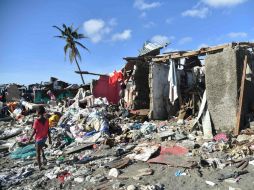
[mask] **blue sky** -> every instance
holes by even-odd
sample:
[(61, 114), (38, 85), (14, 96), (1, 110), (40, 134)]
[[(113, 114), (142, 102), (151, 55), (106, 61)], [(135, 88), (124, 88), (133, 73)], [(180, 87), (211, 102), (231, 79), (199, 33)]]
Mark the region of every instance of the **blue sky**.
[[(86, 70), (91, 72), (108, 73), (121, 68), (124, 64), (123, 57), (136, 56), (144, 41), (149, 40), (161, 43), (172, 42), (164, 51), (177, 50), (187, 50), (196, 49), (202, 46), (211, 45), (216, 45), (236, 41), (254, 41), (254, 0), (180, 0), (176, 1), (170, 0), (109, 0), (105, 1), (97, 0), (19, 0), (0, 0), (0, 83), (6, 83), (13, 82), (21, 84), (29, 84), (44, 81), (48, 81), (50, 76), (54, 76), (71, 83), (81, 83), (80, 77), (74, 73), (76, 66), (64, 60), (64, 50), (63, 52), (64, 41), (52, 37), (59, 32), (51, 26), (56, 25), (60, 26), (64, 23), (68, 25), (72, 24), (77, 27), (80, 27), (80, 33), (83, 33), (90, 38), (82, 41), (89, 49), (91, 53), (81, 50), (82, 60), (80, 64), (82, 70)], [(85, 75), (85, 82), (91, 81), (91, 76)]]

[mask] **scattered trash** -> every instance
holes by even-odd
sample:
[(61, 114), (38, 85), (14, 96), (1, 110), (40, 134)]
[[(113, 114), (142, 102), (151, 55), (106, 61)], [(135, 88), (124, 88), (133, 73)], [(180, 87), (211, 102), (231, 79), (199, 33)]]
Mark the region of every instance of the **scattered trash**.
[(249, 172), (246, 170), (242, 171), (237, 171), (233, 173), (225, 174), (221, 174), (219, 178), (217, 179), (220, 181), (222, 181), (229, 178), (236, 178), (240, 176), (241, 175), (247, 174)]
[(118, 177), (120, 173), (118, 169), (114, 168), (110, 169), (110, 170), (108, 174), (109, 177), (112, 177), (117, 178)]
[(82, 183), (84, 181), (84, 177), (78, 177), (73, 179), (75, 180), (73, 181), (80, 183)]
[(179, 170), (175, 172), (175, 176), (177, 177), (182, 176), (186, 176), (187, 174), (186, 173)]
[(227, 143), (229, 139), (228, 138), (226, 134), (225, 133), (222, 133), (215, 135), (213, 139), (214, 140), (217, 142), (218, 142), (222, 141), (226, 143), (226, 141)]
[[(100, 80), (90, 85), (94, 88), (89, 90), (89, 85), (85, 85), (78, 89), (79, 85), (69, 85), (56, 80), (46, 85), (40, 84), (40, 88), (34, 87), (31, 91), (34, 95), (29, 98), (23, 95), (21, 99), (12, 100), (8, 103), (0, 101), (0, 154), (1, 160), (0, 189), (20, 188), (25, 189), (77, 189), (81, 187), (88, 190), (93, 189), (105, 189), (152, 190), (175, 189), (194, 188), (198, 185), (204, 189), (208, 187), (224, 188), (222, 181), (229, 184), (236, 184), (242, 188), (241, 177), (252, 178), (248, 173), (254, 164), (253, 156), (254, 150), (254, 131), (250, 128), (241, 131), (240, 135), (233, 135), (229, 130), (219, 129), (215, 125), (219, 123), (228, 124), (223, 120), (216, 121), (214, 112), (219, 111), (209, 104), (211, 93), (206, 87), (204, 71), (197, 56), (181, 57), (185, 52), (179, 54), (175, 52), (169, 57), (180, 56), (176, 63), (175, 59), (146, 64), (142, 62), (159, 58), (142, 56), (137, 58), (126, 59), (128, 66), (118, 73), (122, 73), (121, 77), (100, 76)], [(39, 146), (30, 140), (33, 124), (37, 116), (36, 111), (40, 105), (45, 106), (46, 110), (45, 116), (48, 120), (52, 143), (48, 139)], [(180, 79), (172, 86), (166, 86), (174, 84), (165, 76), (155, 72), (157, 67), (166, 69), (171, 75), (169, 79)], [(42, 148), (42, 166), (38, 168), (36, 156), (36, 147)], [(166, 78), (164, 92), (153, 87), (162, 77)], [(254, 113), (248, 113), (243, 121), (252, 126), (254, 119)], [(219, 174), (216, 182), (205, 180), (205, 184), (200, 182), (203, 178)], [(224, 49), (213, 49), (207, 53), (205, 49), (197, 51), (209, 56)], [(212, 97), (219, 103), (225, 102), (218, 99), (217, 94)], [(148, 82), (154, 85), (144, 85), (143, 82)], [(100, 88), (106, 91), (100, 95)], [(159, 182), (171, 181), (164, 185)], [(142, 73), (142, 77), (137, 76), (140, 71)], [(234, 126), (228, 119), (229, 126)], [(118, 92), (121, 87), (121, 98)], [(187, 182), (188, 177), (193, 183)], [(139, 61), (143, 67), (140, 70)], [(172, 176), (166, 175), (171, 171)], [(145, 81), (143, 75), (148, 77)], [(170, 114), (175, 112), (178, 116)], [(237, 100), (231, 105), (236, 105)], [(226, 108), (224, 112), (229, 112)]]
[(205, 181), (206, 183), (207, 184), (213, 187), (214, 186), (217, 184), (211, 181)]
[(130, 154), (127, 156), (128, 158), (137, 160), (146, 161), (159, 149), (159, 145), (153, 145), (146, 143), (142, 144), (140, 144), (133, 149), (133, 152), (135, 153)]

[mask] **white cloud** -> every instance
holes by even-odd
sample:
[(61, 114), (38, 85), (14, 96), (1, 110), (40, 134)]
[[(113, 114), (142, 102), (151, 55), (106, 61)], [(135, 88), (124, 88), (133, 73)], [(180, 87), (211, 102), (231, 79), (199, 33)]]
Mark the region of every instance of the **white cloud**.
[(184, 37), (179, 40), (178, 44), (182, 45), (188, 43), (192, 41), (192, 38), (190, 37)]
[(178, 49), (170, 48), (166, 48), (164, 51), (165, 53), (170, 52), (175, 52), (180, 51)]
[(202, 0), (203, 3), (212, 7), (218, 8), (219, 7), (228, 7), (235, 6), (242, 3), (246, 2), (248, 0)]
[(204, 48), (204, 47), (208, 47), (210, 46), (205, 43), (203, 43), (199, 45), (197, 49)]
[(172, 18), (168, 18), (165, 20), (166, 24), (171, 24), (172, 23), (174, 19)]
[(97, 43), (103, 40), (103, 37), (108, 34), (112, 31), (112, 27), (116, 26), (117, 24), (116, 20), (115, 18), (111, 18), (108, 23), (101, 19), (92, 19), (88, 20), (83, 23), (83, 27), (86, 35), (90, 38), (93, 43)]
[(206, 7), (202, 7), (204, 8), (195, 8), (188, 10), (184, 11), (182, 14), (182, 16), (187, 16), (201, 18), (206, 18), (209, 12), (209, 9)]
[(125, 30), (121, 33), (117, 33), (112, 36), (112, 41), (123, 41), (129, 39), (131, 36), (131, 32), (133, 32), (129, 29)]
[(85, 22), (84, 23), (84, 28), (88, 35), (93, 35), (91, 34), (97, 33), (102, 30), (105, 25), (105, 22), (103, 20), (99, 19), (91, 19)]
[(142, 12), (140, 15), (141, 18), (145, 18), (147, 15), (147, 13), (146, 12)]
[(169, 43), (170, 41), (175, 39), (175, 37), (173, 36), (167, 37), (169, 36), (158, 35), (156, 35), (151, 38), (151, 42), (156, 43), (163, 45), (165, 45)]
[(116, 18), (111, 18), (109, 21), (109, 25), (112, 26), (116, 26), (117, 25), (117, 21)]
[(134, 3), (134, 7), (140, 10), (146, 10), (154, 8), (161, 6), (161, 3), (159, 2), (154, 2), (148, 3), (144, 1), (146, 0), (135, 0)]
[(156, 25), (154, 22), (151, 21), (143, 25), (145, 29), (146, 28), (150, 28)]
[(230, 32), (232, 33), (228, 33), (227, 36), (231, 38), (243, 38), (247, 37), (247, 33), (243, 32)]

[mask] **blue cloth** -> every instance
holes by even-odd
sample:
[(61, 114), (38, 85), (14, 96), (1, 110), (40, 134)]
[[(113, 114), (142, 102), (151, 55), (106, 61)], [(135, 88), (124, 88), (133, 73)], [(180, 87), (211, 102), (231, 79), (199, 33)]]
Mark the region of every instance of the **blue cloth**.
[(10, 154), (10, 157), (13, 159), (24, 159), (28, 157), (33, 157), (37, 154), (36, 153), (34, 145), (27, 145), (27, 146), (19, 148), (15, 151)]
[(35, 144), (40, 146), (44, 146), (46, 142), (47, 138), (48, 137), (46, 137), (42, 139), (38, 141), (37, 140)]

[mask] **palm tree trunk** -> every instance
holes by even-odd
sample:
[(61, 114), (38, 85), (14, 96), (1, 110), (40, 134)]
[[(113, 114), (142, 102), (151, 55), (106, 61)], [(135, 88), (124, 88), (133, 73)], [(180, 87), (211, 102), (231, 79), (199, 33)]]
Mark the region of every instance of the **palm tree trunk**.
[(85, 84), (83, 77), (82, 73), (81, 75), (81, 70), (77, 60), (75, 55), (74, 58), (77, 66), (80, 73), (81, 79), (82, 79), (82, 83)]

